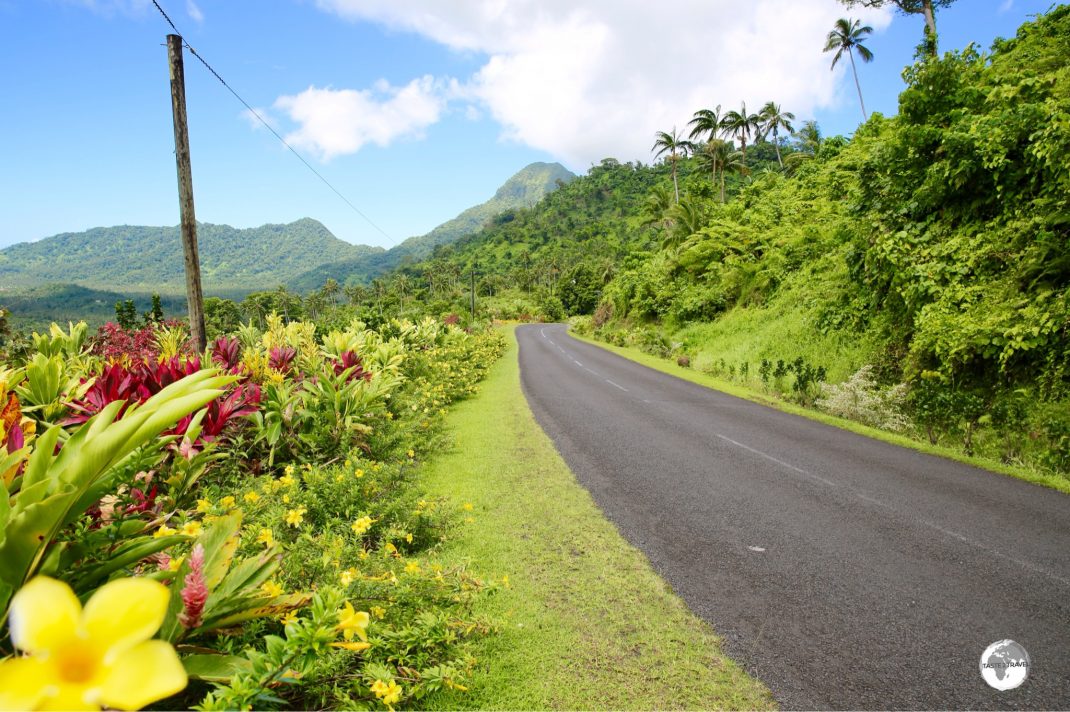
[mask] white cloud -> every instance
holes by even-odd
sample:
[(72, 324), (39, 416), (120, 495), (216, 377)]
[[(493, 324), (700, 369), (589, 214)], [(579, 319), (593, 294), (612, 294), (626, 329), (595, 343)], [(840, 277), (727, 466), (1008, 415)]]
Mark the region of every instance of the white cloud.
[(186, 0), (186, 11), (189, 17), (197, 23), (202, 24), (205, 18), (203, 13), (194, 0)]
[(1001, 4), (998, 10), (999, 13), (1005, 13), (1011, 10), (1014, 4), (1014, 0), (1004, 0)]
[(427, 75), (399, 88), (381, 80), (370, 90), (319, 88), (312, 86), (297, 95), (280, 97), (275, 103), (275, 108), (285, 112), (299, 127), (286, 136), (287, 142), (310, 151), (325, 161), (339, 155), (354, 153), (370, 143), (385, 147), (400, 138), (420, 138), (426, 128), (438, 121), (452, 86)]
[[(453, 49), (486, 54), (486, 62), (455, 96), (477, 102), (503, 126), (503, 136), (546, 151), (578, 169), (606, 157), (649, 160), (654, 131), (684, 126), (696, 109), (720, 104), (735, 108), (744, 99), (751, 108), (773, 99), (801, 117), (840, 101), (846, 62), (829, 72), (830, 57), (821, 52), (829, 28), (848, 11), (836, 0), (665, 0), (656, 4), (643, 0), (475, 0), (459, 3), (430, 0), (316, 0), (319, 7), (350, 20), (375, 22), (397, 30), (414, 32)], [(890, 11), (854, 9), (850, 14), (881, 30), (892, 20)]]

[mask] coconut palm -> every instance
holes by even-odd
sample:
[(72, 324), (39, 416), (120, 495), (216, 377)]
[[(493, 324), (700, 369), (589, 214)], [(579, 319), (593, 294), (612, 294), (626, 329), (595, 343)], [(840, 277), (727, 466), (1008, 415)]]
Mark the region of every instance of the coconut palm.
[(681, 138), (674, 127), (671, 133), (660, 131), (656, 133), (656, 140), (651, 150), (655, 151), (655, 159), (667, 154), (666, 160), (670, 161), (674, 188), (675, 202), (679, 203), (679, 193), (677, 177), (677, 164), (679, 160), (686, 157), (689, 152), (693, 150), (694, 146), (690, 141)]
[(703, 228), (707, 219), (699, 202), (689, 199), (672, 206), (668, 214), (672, 220), (672, 225), (662, 241), (662, 247), (666, 249), (677, 250), (693, 235)]
[(722, 129), (726, 135), (731, 135), (740, 141), (742, 157), (745, 162), (746, 149), (749, 138), (758, 136), (760, 132), (760, 117), (756, 114), (748, 114), (745, 102), (742, 102), (740, 111), (733, 110), (726, 113), (722, 121)]
[(689, 136), (690, 139), (702, 139), (709, 140), (717, 137), (722, 132), (722, 123), (723, 117), (721, 113), (721, 106), (717, 105), (716, 109), (701, 109), (696, 111), (691, 121), (687, 125), (692, 127)]
[(712, 138), (697, 151), (696, 155), (700, 166), (709, 169), (713, 177), (715, 187), (719, 186), (721, 203), (725, 203), (725, 166), (730, 155), (733, 151), (731, 143), (719, 138)]
[(850, 59), (854, 78), (864, 119), (868, 119), (857, 74), (857, 69), (854, 57), (856, 51), (862, 61), (867, 63), (873, 60), (873, 53), (861, 43), (874, 31), (871, 26), (862, 26), (858, 20), (845, 18), (840, 18), (835, 24), (833, 30), (829, 32), (824, 52), (836, 51), (830, 68), (834, 68), (845, 51)]
[[(716, 109), (701, 109), (695, 112), (693, 118), (687, 125), (692, 127), (689, 138), (693, 139), (705, 137), (708, 146), (711, 141), (717, 140), (723, 129), (722, 124), (721, 106), (717, 105)], [(715, 163), (712, 167), (712, 179), (715, 187), (717, 183), (717, 166)], [(696, 156), (703, 150), (697, 149)]]
[(761, 131), (767, 135), (771, 132), (779, 166), (783, 169), (784, 165), (779, 148), (779, 129), (784, 129), (789, 135), (795, 132), (790, 122), (795, 119), (795, 114), (782, 111), (780, 106), (771, 100), (765, 104), (759, 113)]
[(672, 221), (668, 214), (674, 203), (672, 192), (664, 185), (656, 185), (643, 201), (642, 214), (644, 221), (643, 225), (654, 225), (665, 229), (671, 225)]

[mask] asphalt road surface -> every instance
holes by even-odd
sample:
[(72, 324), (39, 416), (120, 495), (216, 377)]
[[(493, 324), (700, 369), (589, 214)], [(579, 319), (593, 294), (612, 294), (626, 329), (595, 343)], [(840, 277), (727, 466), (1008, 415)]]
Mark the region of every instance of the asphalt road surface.
[[(517, 329), (522, 383), (532, 411), (578, 478), (625, 537), (642, 551), (688, 605), (723, 636), (728, 653), (767, 684), (785, 708), (826, 709), (1070, 708), (1070, 496), (874, 440), (710, 390), (642, 366), (569, 336), (562, 325), (527, 325)], [(979, 668), (981, 654), (990, 643), (1009, 638), (1023, 645), (1032, 660), (1027, 681), (1016, 690), (1000, 692), (984, 683)]]

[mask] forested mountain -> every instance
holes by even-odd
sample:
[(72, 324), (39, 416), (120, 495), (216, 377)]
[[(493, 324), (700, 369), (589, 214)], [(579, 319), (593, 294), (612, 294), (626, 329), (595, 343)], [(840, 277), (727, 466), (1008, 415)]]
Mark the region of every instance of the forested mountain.
[[(35, 242), (18, 244), (0, 251), (0, 288), (39, 286), (46, 283), (72, 283), (87, 287), (115, 290), (177, 292), (184, 290), (184, 260), (178, 227), (119, 226), (58, 235)], [(198, 225), (198, 243), (204, 286), (206, 290), (266, 288), (285, 283), (318, 264), (382, 252), (381, 248), (353, 245), (337, 238), (317, 220), (306, 218), (286, 225), (274, 224), (246, 229), (203, 223)]]
[(361, 255), (318, 266), (290, 281), (289, 286), (296, 291), (305, 292), (319, 288), (329, 277), (342, 284), (361, 283), (395, 268), (404, 262), (426, 258), (435, 247), (453, 242), (464, 236), (478, 231), (495, 217), (504, 212), (533, 206), (560, 186), (569, 184), (576, 176), (558, 163), (544, 163), (536, 162), (527, 166), (507, 180), (488, 201), (467, 209), (454, 218), (437, 227), (425, 235), (409, 238), (396, 247), (382, 253)]

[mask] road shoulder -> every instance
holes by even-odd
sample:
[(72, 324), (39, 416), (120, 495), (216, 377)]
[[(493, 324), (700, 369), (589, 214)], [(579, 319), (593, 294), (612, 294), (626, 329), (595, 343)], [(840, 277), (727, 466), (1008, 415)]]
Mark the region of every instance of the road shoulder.
[(448, 562), (470, 562), (481, 575), (499, 582), (498, 590), (480, 603), (478, 612), (497, 624), (498, 630), (475, 645), (477, 665), (468, 694), (446, 693), (426, 702), (436, 708), (557, 709), (774, 709), (771, 693), (724, 654), (717, 636), (705, 622), (695, 616), (651, 568), (645, 556), (625, 541), (577, 481), (531, 413), (521, 389), (516, 342), (510, 329), (510, 348), (485, 381), (478, 396), (458, 406), (446, 419), (454, 447), (431, 461), (425, 480), (429, 493), (472, 505), (471, 518), (443, 552)]

